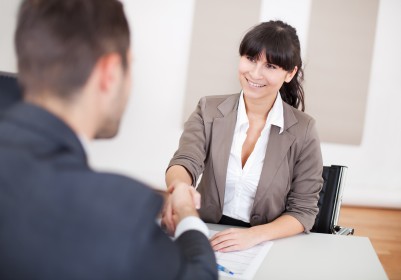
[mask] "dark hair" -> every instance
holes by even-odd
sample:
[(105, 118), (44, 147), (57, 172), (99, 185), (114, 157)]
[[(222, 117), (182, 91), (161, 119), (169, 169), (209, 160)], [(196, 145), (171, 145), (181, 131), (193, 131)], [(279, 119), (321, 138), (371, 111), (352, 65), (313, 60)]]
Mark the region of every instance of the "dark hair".
[(265, 52), (267, 62), (280, 66), (287, 71), (292, 71), (297, 65), (298, 71), (289, 83), (284, 83), (280, 89), (281, 96), (284, 101), (297, 109), (301, 105), (302, 112), (305, 108), (304, 99), (304, 93), (302, 85), (303, 78), (302, 61), (300, 53), (300, 43), (295, 28), (281, 21), (270, 21), (268, 22), (264, 22), (252, 28), (244, 37), (239, 48), (239, 52), (241, 56), (246, 55), (255, 58), (259, 57)]
[(128, 67), (127, 52), (130, 45), (130, 36), (128, 23), (124, 13), (122, 3), (116, 0), (24, 0), (19, 10), (15, 40), (18, 65), (18, 78), (22, 86), (29, 91), (35, 93), (46, 90), (54, 93), (63, 98), (71, 98), (71, 93), (80, 89), (86, 82), (93, 68), (100, 57), (108, 53), (117, 52), (121, 57), (124, 70)]

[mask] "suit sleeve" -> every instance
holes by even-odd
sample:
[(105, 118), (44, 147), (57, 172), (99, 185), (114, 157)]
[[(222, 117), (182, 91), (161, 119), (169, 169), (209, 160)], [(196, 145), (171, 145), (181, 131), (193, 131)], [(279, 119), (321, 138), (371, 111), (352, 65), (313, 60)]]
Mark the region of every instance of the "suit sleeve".
[(184, 129), (179, 142), (179, 147), (170, 162), (167, 169), (174, 165), (181, 165), (186, 169), (192, 178), (192, 185), (196, 185), (197, 180), (204, 169), (204, 164), (206, 156), (207, 150), (205, 127), (203, 115), (204, 109), (206, 103), (206, 99), (204, 96), (199, 102), (195, 110), (184, 125)]
[[(189, 230), (180, 235), (174, 242), (167, 236), (155, 222), (155, 218), (159, 210), (157, 206), (149, 211), (142, 217), (140, 239), (141, 239), (139, 252), (134, 252), (135, 255), (140, 256), (137, 263), (138, 265), (136, 271), (140, 271), (140, 275), (134, 275), (139, 279), (218, 279), (215, 256), (208, 240), (204, 234), (195, 230)], [(142, 200), (148, 209), (151, 205), (155, 205), (154, 199), (150, 198)]]
[(317, 201), (318, 203), (319, 194), (323, 184), (322, 172), (323, 168), (322, 158), (319, 140), (314, 120), (310, 119), (307, 128), (301, 151), (294, 165), (291, 189), (287, 199), (286, 212), (284, 213), (295, 217), (304, 227), (304, 232), (309, 232), (313, 226), (318, 210)]

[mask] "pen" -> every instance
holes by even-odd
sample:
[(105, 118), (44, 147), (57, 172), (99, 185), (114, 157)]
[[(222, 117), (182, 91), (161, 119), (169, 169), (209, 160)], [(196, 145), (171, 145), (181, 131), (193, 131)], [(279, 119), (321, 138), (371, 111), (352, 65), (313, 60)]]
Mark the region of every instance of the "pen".
[(234, 273), (225, 267), (219, 264), (217, 264), (217, 267), (218, 271), (222, 271), (231, 275), (234, 275)]

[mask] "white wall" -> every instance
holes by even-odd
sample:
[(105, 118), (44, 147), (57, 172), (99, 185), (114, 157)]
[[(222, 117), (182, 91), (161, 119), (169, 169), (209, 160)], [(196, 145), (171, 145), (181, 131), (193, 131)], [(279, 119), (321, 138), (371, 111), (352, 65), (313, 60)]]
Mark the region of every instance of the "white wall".
[(6, 0), (0, 0), (0, 71), (16, 72), (16, 59), (14, 50), (14, 46), (13, 35), (15, 30), (16, 20), (16, 16), (18, 8), (19, 0), (10, 1)]
[(187, 65), (189, 54), (194, 4), (193, 0), (152, 0), (148, 1), (125, 1), (126, 14), (129, 18), (133, 35), (134, 67), (134, 85), (131, 98), (119, 136), (113, 141), (107, 141), (95, 142), (90, 148), (91, 161), (95, 167), (102, 169), (115, 170), (142, 180), (157, 188), (164, 188), (164, 172), (171, 157), (178, 145), (178, 141), (182, 128), (182, 118)]
[[(186, 77), (186, 69), (188, 61), (194, 0), (160, 0), (138, 1), (125, 1), (127, 14), (131, 22), (133, 36), (135, 61), (134, 68), (134, 86), (131, 98), (119, 136), (111, 141), (102, 141), (91, 144), (89, 153), (92, 164), (97, 169), (117, 171), (135, 177), (148, 183), (155, 187), (162, 188), (164, 183), (164, 169), (177, 146), (182, 127), (181, 119)], [(379, 12), (366, 119), (364, 134), (361, 146), (350, 146), (321, 143), (325, 165), (336, 164), (348, 165), (349, 169), (343, 203), (361, 205), (369, 205), (401, 208), (401, 180), (399, 175), (401, 167), (401, 126), (398, 121), (401, 117), (401, 93), (398, 85), (401, 74), (401, 34), (398, 29), (401, 25), (401, 0), (381, 0)], [(285, 0), (279, 1), (263, 0), (261, 19), (280, 18), (297, 27), (301, 41), (305, 48), (307, 35), (310, 0)], [(1, 0), (0, 18), (2, 22), (0, 32), (0, 70), (14, 71), (12, 45), (12, 35), (7, 30), (15, 23), (14, 12), (17, 4), (13, 1)]]
[(346, 203), (364, 205), (392, 206), (401, 208), (401, 125), (399, 121), (401, 117), (401, 95), (399, 83), (401, 76), (401, 33), (398, 29), (401, 25), (401, 2), (397, 0), (380, 0), (371, 76), (368, 97), (365, 128), (361, 147), (348, 147), (324, 144), (323, 149), (325, 160), (333, 162), (343, 162), (350, 167), (347, 187), (344, 199)]

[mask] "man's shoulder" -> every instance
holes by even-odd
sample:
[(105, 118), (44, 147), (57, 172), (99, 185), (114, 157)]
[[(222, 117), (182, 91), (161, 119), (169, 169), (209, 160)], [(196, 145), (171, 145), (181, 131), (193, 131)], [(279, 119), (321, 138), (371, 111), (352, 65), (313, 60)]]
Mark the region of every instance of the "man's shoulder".
[(65, 182), (65, 188), (69, 185), (74, 185), (73, 190), (78, 194), (83, 195), (87, 195), (89, 199), (97, 199), (112, 204), (117, 201), (121, 204), (125, 203), (130, 204), (145, 204), (151, 202), (156, 209), (160, 208), (162, 202), (162, 198), (146, 184), (138, 180), (120, 174), (94, 171), (88, 168), (89, 169), (73, 170), (66, 170), (59, 172), (57, 181), (58, 180)]
[(51, 155), (44, 159), (27, 151), (20, 149), (9, 149), (0, 147), (0, 176), (2, 180), (6, 182), (0, 186), (1, 191), (9, 189), (19, 189), (21, 193), (15, 193), (16, 201), (23, 201), (22, 192), (32, 192), (38, 199), (31, 199), (30, 204), (39, 203), (52, 205), (51, 201), (61, 201), (65, 205), (60, 205), (60, 209), (71, 207), (78, 209), (90, 209), (94, 215), (99, 211), (103, 210), (101, 205), (111, 207), (117, 212), (124, 213), (127, 206), (132, 210), (131, 214), (137, 213), (134, 206), (148, 203), (154, 215), (160, 208), (163, 200), (149, 187), (144, 183), (129, 177), (113, 173), (99, 172), (92, 170), (84, 161), (81, 157), (66, 153), (66, 155), (59, 153)]
[(151, 197), (155, 195), (155, 191), (149, 186), (145, 183), (131, 177), (126, 176), (114, 173), (100, 172), (90, 170), (85, 172), (81, 179), (99, 183), (96, 186), (107, 189), (111, 191), (120, 191), (126, 193), (130, 193), (133, 195), (143, 196), (145, 195)]

